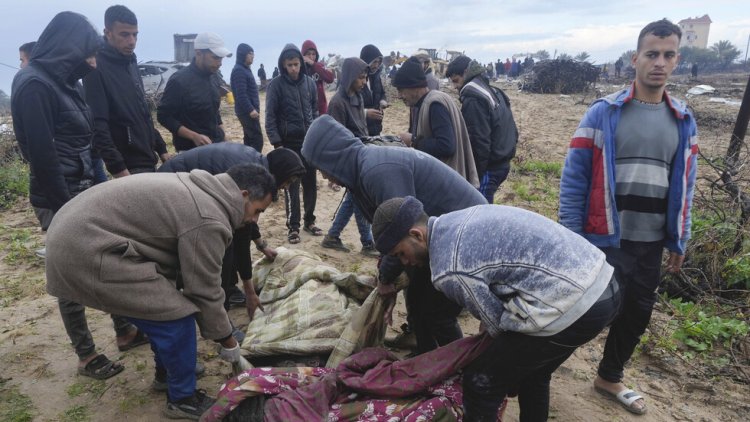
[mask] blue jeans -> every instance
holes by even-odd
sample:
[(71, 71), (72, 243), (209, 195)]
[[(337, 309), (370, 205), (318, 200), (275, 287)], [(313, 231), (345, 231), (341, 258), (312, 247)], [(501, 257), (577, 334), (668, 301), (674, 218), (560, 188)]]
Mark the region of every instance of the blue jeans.
[(334, 238), (339, 238), (343, 230), (348, 223), (353, 213), (360, 235), (360, 240), (363, 246), (373, 244), (373, 238), (370, 224), (354, 202), (351, 193), (347, 191), (330, 228), (328, 232), (328, 236)]
[(168, 398), (171, 403), (193, 395), (196, 388), (196, 378), (195, 369), (197, 357), (197, 340), (194, 315), (190, 315), (177, 320), (167, 321), (157, 321), (128, 318), (132, 323), (149, 336), (151, 348), (154, 353), (155, 365), (158, 370), (167, 370)]
[(496, 170), (487, 170), (481, 177), (479, 191), (485, 198), (489, 204), (494, 204), (494, 196), (500, 185), (507, 177), (511, 166), (508, 164)]
[(547, 421), (549, 406), (549, 388), (552, 373), (573, 354), (576, 349), (592, 339), (614, 319), (620, 305), (620, 293), (617, 289), (617, 283), (613, 277), (609, 286), (594, 305), (582, 316), (566, 329), (552, 336), (542, 337), (507, 331), (498, 335), (487, 349), (465, 369), (462, 382), (463, 390), (464, 422), (497, 421), (497, 413), (503, 399), (508, 395), (518, 394), (521, 422)]
[(108, 177), (104, 167), (104, 163), (101, 158), (97, 158), (92, 160), (92, 164), (94, 172), (94, 184), (99, 184), (108, 181)]

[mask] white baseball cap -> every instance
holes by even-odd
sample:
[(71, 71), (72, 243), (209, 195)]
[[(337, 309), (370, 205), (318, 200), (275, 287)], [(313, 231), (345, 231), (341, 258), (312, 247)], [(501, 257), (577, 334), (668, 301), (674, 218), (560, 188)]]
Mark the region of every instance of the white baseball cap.
[(231, 51), (226, 48), (222, 39), (219, 35), (209, 32), (205, 32), (197, 35), (194, 41), (194, 49), (199, 50), (208, 49), (214, 54), (219, 57), (231, 57), (232, 55)]

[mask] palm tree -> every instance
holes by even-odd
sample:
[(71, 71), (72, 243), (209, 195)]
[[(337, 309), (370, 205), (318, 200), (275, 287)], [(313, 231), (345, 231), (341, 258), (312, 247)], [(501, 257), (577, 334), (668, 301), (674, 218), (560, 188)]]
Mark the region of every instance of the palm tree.
[(741, 52), (728, 40), (721, 40), (710, 47), (716, 54), (723, 68), (725, 68), (729, 65), (740, 56)]
[(584, 51), (575, 56), (574, 58), (576, 61), (585, 62), (590, 58), (590, 54)]
[(573, 58), (570, 54), (564, 53), (560, 53), (557, 57), (558, 60), (572, 60)]
[(550, 55), (548, 51), (546, 50), (539, 50), (534, 54), (538, 60), (546, 60), (550, 58)]

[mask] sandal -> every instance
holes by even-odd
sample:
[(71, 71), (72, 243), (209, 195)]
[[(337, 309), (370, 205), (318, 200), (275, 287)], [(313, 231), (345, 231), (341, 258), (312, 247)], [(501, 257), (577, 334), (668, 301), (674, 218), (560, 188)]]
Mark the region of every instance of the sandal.
[(304, 231), (309, 233), (314, 236), (321, 236), (323, 235), (323, 231), (319, 228), (313, 223), (314, 224), (305, 225), (303, 228)]
[(301, 239), (299, 235), (299, 231), (297, 230), (290, 230), (288, 234), (288, 242), (291, 244), (296, 244), (300, 243)]
[(595, 386), (594, 387), (596, 391), (604, 396), (621, 404), (625, 409), (634, 414), (641, 415), (645, 414), (647, 410), (645, 406), (641, 408), (633, 405), (637, 400), (644, 398), (632, 389), (626, 389), (616, 394), (599, 387)]
[(125, 352), (141, 345), (148, 344), (150, 341), (147, 335), (143, 332), (137, 329), (136, 334), (130, 342), (122, 346), (118, 346), (118, 350), (121, 352)]
[(107, 379), (118, 374), (124, 370), (124, 366), (118, 363), (110, 361), (105, 355), (100, 354), (84, 366), (78, 368), (78, 374), (99, 380)]

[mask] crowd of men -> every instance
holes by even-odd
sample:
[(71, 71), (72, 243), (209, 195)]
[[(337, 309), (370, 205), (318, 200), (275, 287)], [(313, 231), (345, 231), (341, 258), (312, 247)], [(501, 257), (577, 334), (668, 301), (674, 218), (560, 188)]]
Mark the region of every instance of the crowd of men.
[[(696, 170), (697, 129), (689, 109), (665, 92), (666, 81), (677, 64), (680, 28), (666, 20), (654, 21), (642, 29), (632, 61), (637, 76), (628, 88), (592, 103), (572, 138), (561, 181), (559, 223), (520, 208), (495, 205), (495, 193), (509, 174), (519, 135), (507, 95), (489, 82), (487, 67), (463, 55), (450, 62), (446, 74), (459, 93), (459, 103), (441, 90), (426, 55), (411, 56), (390, 78), (401, 100), (411, 108), (408, 131), (397, 135), (405, 147), (366, 146), (362, 139), (381, 135), (384, 110), (389, 106), (383, 85), (383, 55), (370, 43), (343, 63), (336, 93), (328, 103), (324, 89), (335, 77), (324, 65), (314, 41), (284, 45), (271, 80), (259, 69), (260, 88), (251, 69), (255, 50), (247, 43), (238, 44), (231, 79), (237, 117), (243, 128), (243, 144), (225, 141), (216, 76), (223, 59), (233, 56), (217, 33), (200, 33), (194, 41), (195, 59), (169, 79), (155, 116), (171, 134), (176, 156), (171, 155), (154, 124), (137, 67), (138, 22), (132, 10), (120, 5), (106, 9), (103, 38), (84, 15), (62, 11), (48, 24), (35, 44), (20, 47), (22, 69), (13, 80), (12, 113), (17, 140), (30, 166), (30, 201), (45, 232), (47, 291), (58, 298), (62, 320), (79, 359), (78, 374), (99, 379), (111, 378), (125, 368), (97, 352), (86, 321), (85, 306), (112, 314), (119, 351), (150, 343), (155, 363), (154, 390), (167, 392), (166, 416), (196, 420), (214, 401), (195, 384), (202, 367), (196, 360), (196, 323), (202, 336), (219, 344), (219, 356), (232, 364), (241, 360), (238, 334), (226, 313), (231, 304), (245, 304), (250, 319), (261, 305), (251, 279), (250, 242), (269, 260), (277, 254), (261, 236), (257, 219), (283, 189), (285, 196), (288, 243), (300, 243), (300, 229), (313, 237), (325, 234), (316, 224), (317, 174), (347, 191), (321, 246), (348, 252), (339, 235), (354, 214), (364, 254), (378, 257), (378, 291), (388, 302), (387, 321), (395, 303), (394, 279), (404, 271), (410, 280), (406, 292), (407, 321), (416, 338), (416, 353), (423, 353), (463, 337), (457, 316), (464, 307), (481, 321), (493, 344), (463, 373), (464, 421), (493, 421), (505, 396), (519, 396), (521, 421), (547, 420), (551, 374), (580, 346), (611, 325), (594, 387), (636, 415), (647, 412), (643, 397), (623, 385), (623, 369), (650, 320), (660, 275), (663, 248), (668, 249), (667, 271), (679, 272), (690, 231), (690, 214)], [(102, 160), (113, 180), (96, 184), (97, 158)], [(264, 132), (273, 149), (263, 156)], [(259, 89), (267, 91), (265, 105), (260, 104)]]

